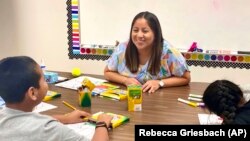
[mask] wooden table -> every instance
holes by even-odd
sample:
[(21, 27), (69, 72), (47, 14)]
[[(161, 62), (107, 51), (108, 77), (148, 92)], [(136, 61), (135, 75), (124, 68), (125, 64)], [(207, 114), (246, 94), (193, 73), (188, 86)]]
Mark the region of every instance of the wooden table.
[[(63, 99), (79, 109), (87, 111), (93, 113), (101, 111), (108, 112), (125, 115), (131, 118), (129, 122), (114, 129), (109, 133), (111, 141), (130, 141), (134, 140), (134, 125), (139, 124), (169, 124), (173, 125), (192, 124), (199, 124), (198, 113), (203, 113), (205, 112), (202, 108), (198, 107), (192, 107), (186, 104), (177, 101), (178, 97), (179, 98), (187, 99), (190, 92), (191, 93), (198, 94), (202, 94), (205, 89), (208, 85), (208, 83), (191, 82), (189, 85), (180, 87), (165, 88), (158, 90), (155, 94), (150, 94), (144, 93), (143, 98), (142, 111), (136, 112), (129, 112), (127, 109), (127, 100), (121, 101), (115, 101), (98, 97), (92, 97), (92, 104), (91, 108), (82, 108), (78, 106), (78, 96), (77, 91), (69, 89), (58, 87), (51, 84), (49, 86), (49, 90), (53, 90), (58, 92), (62, 94), (61, 97), (48, 102), (49, 103), (58, 106), (58, 108), (44, 112), (43, 113), (48, 115), (57, 114), (64, 114), (72, 111), (73, 110), (62, 104)], [(60, 73), (59, 71), (59, 75), (65, 77), (72, 78), (71, 73)], [(89, 76), (99, 78), (103, 78), (103, 76), (93, 75), (86, 75)], [(124, 89), (126, 87), (121, 87)]]

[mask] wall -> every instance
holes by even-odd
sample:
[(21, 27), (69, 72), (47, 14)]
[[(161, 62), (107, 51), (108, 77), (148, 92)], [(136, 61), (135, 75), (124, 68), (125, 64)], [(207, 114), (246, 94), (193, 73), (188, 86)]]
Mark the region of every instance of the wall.
[(208, 50), (215, 49), (241, 51), (250, 51), (250, 36), (248, 36), (250, 29), (250, 14), (249, 10), (250, 0), (242, 0), (238, 1), (234, 0), (161, 0), (122, 0), (124, 1), (112, 0), (107, 1), (105, 0), (80, 0), (80, 15), (81, 39), (82, 43), (91, 44), (100, 44), (104, 45), (115, 44), (115, 40), (122, 41), (128, 40), (129, 32), (132, 20), (136, 14), (142, 11), (149, 11), (154, 13), (158, 17), (161, 24), (163, 36), (166, 39), (176, 47), (183, 49), (188, 49), (194, 41), (197, 42), (199, 47)]
[(17, 41), (16, 30), (17, 32), (16, 16), (14, 10), (15, 10), (14, 7), (13, 2), (15, 1), (1, 0), (0, 3), (0, 58), (2, 58), (10, 55), (14, 55), (18, 54)]
[(70, 60), (68, 56), (67, 23), (67, 18), (66, 1), (62, 0), (41, 0), (43, 1), (35, 0), (27, 0), (23, 1), (9, 0), (0, 0), (0, 17), (1, 22), (0, 31), (0, 41), (1, 45), (0, 58), (13, 55), (27, 55), (32, 57), (39, 62), (43, 58), (47, 67), (47, 69), (51, 70), (64, 71), (70, 72), (73, 67), (79, 67), (86, 73), (102, 74), (102, 69), (96, 69), (96, 65), (97, 66), (104, 69), (105, 63), (101, 61), (75, 60)]
[[(33, 57), (38, 63), (43, 58), (48, 69), (50, 70), (70, 72), (73, 67), (80, 67), (84, 73), (99, 74), (103, 74), (103, 69), (105, 65), (105, 61), (81, 60), (70, 60), (68, 56), (67, 23), (67, 18), (66, 1), (60, 0), (27, 0), (23, 1), (9, 0), (0, 0), (0, 24), (1, 22), (0, 31), (0, 58), (16, 55), (27, 55)], [(249, 83), (250, 77), (249, 70), (243, 69), (212, 68), (200, 67), (195, 67), (193, 66), (189, 68), (192, 72), (192, 81), (210, 82), (216, 79), (226, 78), (234, 81), (238, 83)]]

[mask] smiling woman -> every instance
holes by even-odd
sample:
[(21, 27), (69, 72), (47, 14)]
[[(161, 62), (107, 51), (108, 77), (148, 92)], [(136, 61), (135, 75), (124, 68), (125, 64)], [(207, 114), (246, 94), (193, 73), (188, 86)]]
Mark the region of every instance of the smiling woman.
[(104, 76), (107, 80), (122, 84), (126, 86), (135, 85), (142, 85), (142, 91), (144, 92), (153, 93), (160, 88), (165, 87), (181, 86), (186, 85), (190, 82), (190, 73), (188, 67), (184, 58), (180, 52), (171, 45), (170, 45), (168, 41), (163, 38), (162, 32), (161, 25), (156, 15), (148, 11), (144, 11), (137, 14), (132, 21), (130, 31), (129, 40), (125, 42), (120, 43), (114, 51), (114, 52), (110, 57), (104, 70)]

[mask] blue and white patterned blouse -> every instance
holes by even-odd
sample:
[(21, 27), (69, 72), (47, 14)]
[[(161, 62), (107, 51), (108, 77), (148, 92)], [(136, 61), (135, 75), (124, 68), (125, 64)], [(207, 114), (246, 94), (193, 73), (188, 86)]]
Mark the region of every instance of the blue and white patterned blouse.
[[(161, 79), (173, 76), (179, 76), (181, 77), (184, 73), (185, 71), (189, 71), (186, 61), (182, 54), (176, 49), (170, 46), (170, 44), (165, 40), (164, 39), (163, 46), (163, 51), (161, 57), (161, 63), (160, 72), (156, 75), (151, 75), (147, 70), (148, 66), (148, 62), (139, 69), (137, 73), (131, 73), (129, 69), (126, 66), (125, 55), (125, 51), (127, 46), (127, 42), (126, 42), (119, 44), (117, 48), (115, 49), (113, 53), (107, 61), (107, 65), (109, 70), (116, 71), (122, 75), (129, 77), (133, 77), (135, 78), (142, 84), (146, 83), (148, 80), (152, 80)], [(171, 64), (173, 66), (171, 71), (170, 68)]]

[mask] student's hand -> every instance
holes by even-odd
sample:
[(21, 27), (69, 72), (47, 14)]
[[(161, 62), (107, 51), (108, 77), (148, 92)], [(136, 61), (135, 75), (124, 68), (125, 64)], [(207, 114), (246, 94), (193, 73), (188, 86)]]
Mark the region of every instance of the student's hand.
[(111, 124), (111, 120), (113, 119), (113, 116), (103, 113), (104, 114), (100, 114), (98, 117), (97, 122), (104, 121), (107, 125), (109, 128)]
[(67, 124), (76, 123), (83, 122), (83, 119), (86, 117), (90, 117), (91, 115), (91, 114), (84, 111), (76, 110), (74, 110), (74, 111), (65, 115), (65, 121)]
[(148, 80), (142, 87), (142, 91), (144, 92), (153, 93), (160, 88), (159, 81), (160, 80)]
[(128, 77), (123, 80), (123, 84), (127, 86), (134, 84), (135, 85), (141, 85), (141, 84), (137, 79), (133, 78), (130, 78)]

